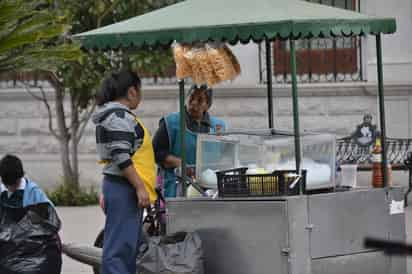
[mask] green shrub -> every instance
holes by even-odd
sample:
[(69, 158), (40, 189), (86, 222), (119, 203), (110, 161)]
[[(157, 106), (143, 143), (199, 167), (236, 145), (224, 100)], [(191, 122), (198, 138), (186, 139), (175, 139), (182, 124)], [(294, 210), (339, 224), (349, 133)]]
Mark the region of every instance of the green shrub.
[(54, 204), (56, 206), (80, 206), (95, 205), (99, 203), (99, 195), (97, 191), (92, 187), (88, 190), (82, 188), (78, 190), (74, 189), (67, 185), (61, 183), (58, 188), (52, 191), (46, 191), (46, 193), (49, 198)]

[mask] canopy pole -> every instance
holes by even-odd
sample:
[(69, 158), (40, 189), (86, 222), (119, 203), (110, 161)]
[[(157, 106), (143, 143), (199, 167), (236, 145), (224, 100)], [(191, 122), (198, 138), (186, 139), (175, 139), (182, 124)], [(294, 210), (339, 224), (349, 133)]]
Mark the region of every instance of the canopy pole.
[[(300, 136), (299, 113), (298, 97), (297, 78), (296, 73), (297, 75), (296, 66), (296, 58), (295, 41), (292, 39), (290, 39), (290, 59), (291, 71), (292, 89), (293, 111), (294, 132), (295, 144), (295, 149), (296, 171), (300, 175), (301, 152)], [(300, 193), (302, 193), (302, 184), (300, 184)]]
[(382, 160), (383, 188), (388, 186), (387, 182), (388, 174), (387, 164), (386, 143), (386, 135), (385, 112), (384, 97), (383, 74), (383, 68), (382, 53), (382, 49), (381, 34), (376, 34), (376, 47), (377, 59), (378, 87), (379, 107), (380, 117), (381, 139), (381, 144), (382, 150), (381, 152)]
[(266, 52), (266, 62), (267, 82), (267, 90), (268, 110), (268, 123), (269, 129), (273, 129), (274, 128), (273, 117), (273, 106), (272, 77), (272, 62), (271, 48), (270, 41), (267, 37), (265, 40)]
[(181, 147), (181, 169), (183, 182), (182, 183), (182, 195), (185, 196), (186, 192), (186, 173), (187, 175), (186, 168), (186, 147), (185, 140), (186, 122), (185, 101), (185, 83), (183, 79), (179, 81), (179, 100), (180, 106), (179, 104), (180, 110), (180, 130), (179, 135)]

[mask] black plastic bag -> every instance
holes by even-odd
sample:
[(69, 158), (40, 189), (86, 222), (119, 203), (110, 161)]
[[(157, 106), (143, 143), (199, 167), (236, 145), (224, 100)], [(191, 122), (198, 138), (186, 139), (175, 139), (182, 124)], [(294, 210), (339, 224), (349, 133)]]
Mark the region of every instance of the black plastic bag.
[(203, 261), (204, 261), (202, 245), (200, 238), (197, 233), (178, 232), (178, 233), (172, 235), (160, 237), (151, 237), (146, 239), (146, 242), (141, 245), (140, 253), (137, 259), (137, 273), (142, 274), (204, 274), (204, 270)]
[(24, 216), (17, 222), (9, 222), (7, 216), (7, 210), (0, 206), (0, 273), (15, 274), (60, 274), (62, 261), (61, 254), (61, 245), (58, 233), (61, 223), (54, 208), (50, 205), (45, 203), (27, 207)]

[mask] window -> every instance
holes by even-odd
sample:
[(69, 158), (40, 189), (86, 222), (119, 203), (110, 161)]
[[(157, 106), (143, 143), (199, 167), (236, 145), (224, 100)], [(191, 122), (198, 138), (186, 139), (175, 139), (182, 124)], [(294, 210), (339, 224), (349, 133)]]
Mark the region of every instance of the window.
[[(362, 62), (360, 53), (361, 51), (361, 40), (357, 37), (339, 37), (341, 38), (313, 39), (304, 39), (296, 41), (297, 57), (297, 72), (300, 82), (349, 81), (362, 80), (361, 70)], [(290, 54), (288, 41), (282, 41), (278, 40), (273, 43), (273, 48), (274, 64), (273, 73), (277, 82), (286, 82), (290, 80)], [(308, 1), (350, 10), (359, 10), (359, 1), (355, 0), (306, 0)]]

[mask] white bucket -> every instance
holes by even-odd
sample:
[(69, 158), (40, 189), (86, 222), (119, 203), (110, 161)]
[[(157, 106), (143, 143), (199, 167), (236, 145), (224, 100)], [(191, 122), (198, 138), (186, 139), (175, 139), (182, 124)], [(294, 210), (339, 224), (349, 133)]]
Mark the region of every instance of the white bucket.
[(341, 178), (340, 185), (343, 186), (356, 187), (357, 185), (357, 164), (343, 164), (345, 165), (341, 165)]

